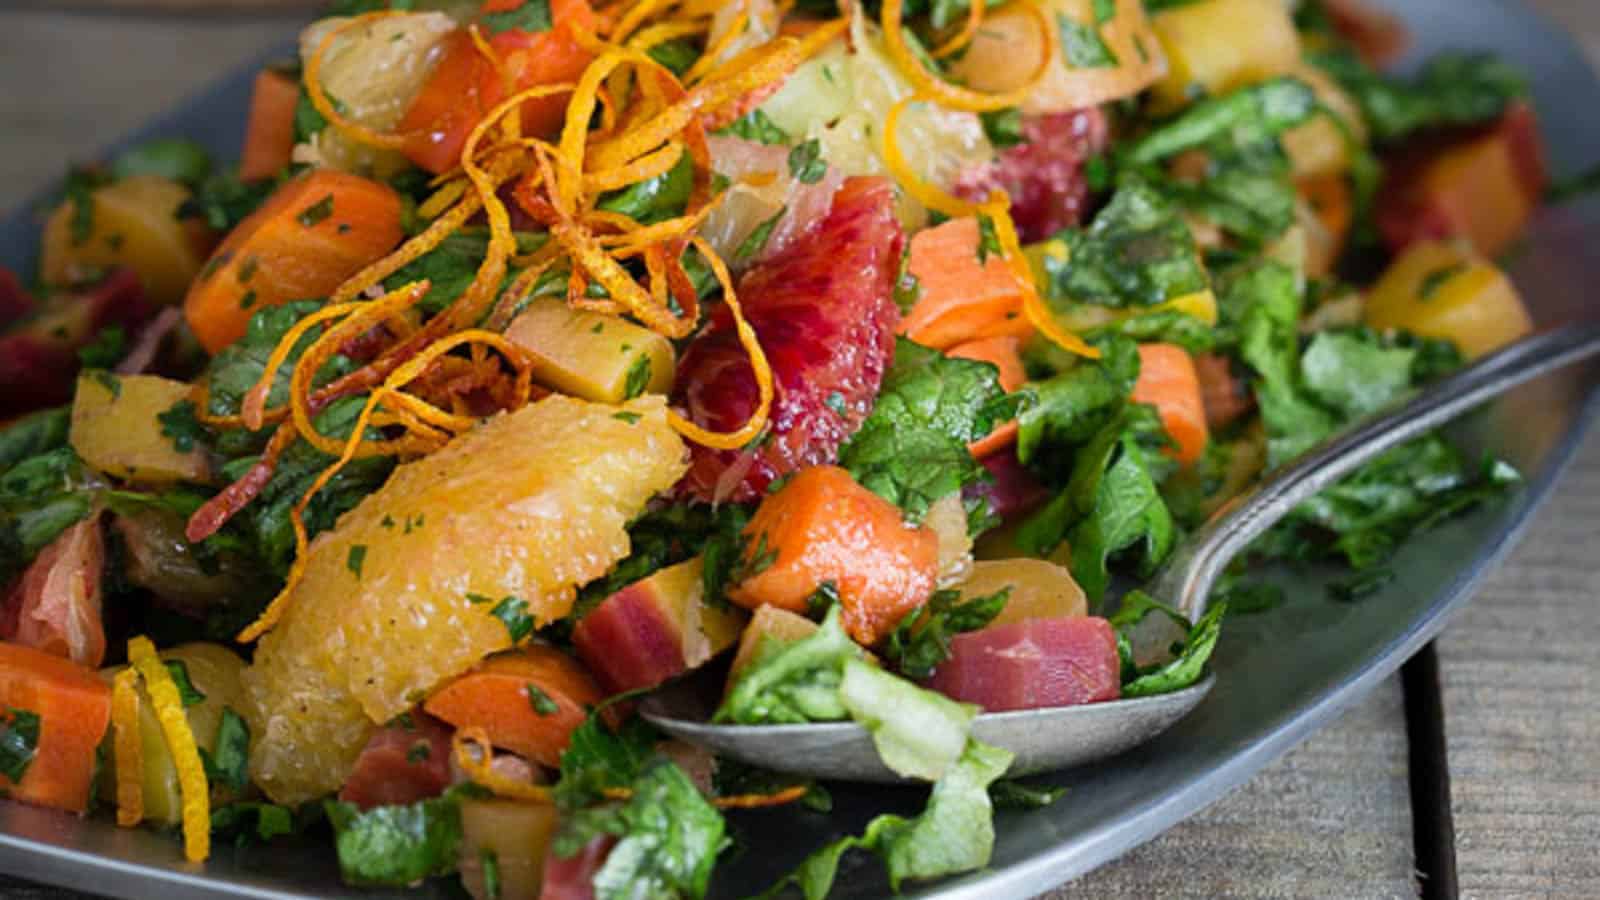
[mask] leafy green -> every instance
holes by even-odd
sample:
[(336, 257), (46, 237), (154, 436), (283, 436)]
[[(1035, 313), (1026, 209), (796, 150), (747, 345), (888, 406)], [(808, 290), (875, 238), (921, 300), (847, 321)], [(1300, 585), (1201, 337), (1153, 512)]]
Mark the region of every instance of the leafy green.
[(756, 108), (717, 132), (719, 134), (729, 135), (769, 145), (788, 145), (791, 139), (787, 132), (770, 119), (760, 108)]
[(182, 706), (188, 708), (205, 702), (207, 696), (194, 686), (189, 676), (186, 664), (181, 660), (166, 660), (164, 664), (177, 688)]
[(1491, 54), (1450, 52), (1435, 55), (1411, 81), (1381, 74), (1368, 67), (1352, 50), (1334, 50), (1311, 55), (1311, 61), (1334, 77), (1361, 108), (1362, 117), (1377, 142), (1396, 143), (1419, 131), (1484, 123), (1500, 117), (1511, 103), (1528, 96), (1528, 82), (1525, 73)]
[(953, 767), (965, 748), (971, 723), (978, 711), (977, 706), (952, 700), (939, 693), (921, 688), (904, 679), (857, 659), (845, 661), (843, 677), (839, 685), (839, 696), (851, 719), (867, 728), (880, 758), (890, 770), (901, 776), (935, 782)]
[(0, 584), (9, 583), (47, 545), (68, 528), (89, 515), (99, 484), (70, 447), (62, 446), (17, 462), (0, 475)]
[(250, 734), (248, 726), (242, 718), (230, 708), (225, 707), (222, 713), (213, 750), (209, 754), (202, 752), (208, 780), (213, 785), (223, 785), (240, 794), (249, 787), (248, 763)]
[(448, 874), (456, 870), (462, 831), (459, 802), (456, 794), (449, 792), (442, 796), (404, 805), (384, 805), (363, 811), (355, 805), (335, 800), (325, 801), (325, 812), (335, 832), (335, 844), (342, 876), (347, 883), (359, 886), (405, 886), (424, 878)]
[(180, 218), (198, 218), (214, 231), (225, 234), (261, 205), (277, 185), (272, 179), (244, 182), (231, 173), (216, 173), (207, 177), (198, 185), (193, 196), (180, 205), (176, 215)]
[(826, 175), (827, 163), (822, 157), (820, 141), (814, 137), (796, 145), (790, 150), (787, 160), (789, 172), (792, 177), (804, 184), (813, 184), (821, 180)]
[[(1076, 520), (1066, 537), (1072, 549), (1072, 573), (1092, 599), (1100, 598), (1109, 584), (1108, 561), (1113, 554), (1137, 547), (1140, 561), (1139, 574), (1147, 578), (1172, 550), (1176, 537), (1176, 526), (1153, 477), (1145, 449), (1141, 447), (1134, 429), (1120, 422), (1105, 428), (1079, 455), (1064, 496), (1075, 506)], [(1058, 497), (1050, 506), (1063, 502)]]
[[(486, 229), (474, 227), (459, 230), (446, 237), (438, 246), (409, 263), (384, 280), (386, 289), (394, 290), (416, 281), (427, 280), (431, 287), (419, 307), (426, 313), (436, 314), (458, 299), (473, 281), (487, 254), (489, 236)], [(546, 237), (541, 233), (518, 232), (516, 236), (519, 253), (527, 253), (540, 247)], [(507, 270), (501, 289), (507, 286), (520, 270)]]
[(992, 783), (989, 787), (990, 799), (996, 809), (1030, 810), (1042, 808), (1053, 804), (1067, 793), (1068, 789), (1064, 787), (1034, 787), (1007, 778)]
[(1023, 143), (1025, 139), (1023, 119), (1019, 107), (1007, 107), (1002, 109), (981, 113), (980, 120), (985, 133), (992, 145), (998, 149), (1003, 149)]
[(693, 161), (686, 152), (673, 168), (662, 174), (604, 195), (596, 205), (600, 209), (625, 215), (645, 224), (657, 222), (683, 214), (693, 185)]
[(116, 365), (125, 355), (127, 347), (127, 336), (125, 330), (119, 325), (112, 325), (97, 332), (92, 340), (76, 352), (81, 366), (85, 369), (108, 369)]
[[(1123, 662), (1122, 697), (1129, 698), (1170, 693), (1190, 686), (1200, 680), (1207, 662), (1220, 635), (1221, 622), (1227, 611), (1227, 603), (1221, 600), (1210, 603), (1205, 614), (1192, 625), (1179, 613), (1136, 589), (1123, 597), (1121, 609), (1109, 620), (1118, 633), (1119, 647)], [(1187, 629), (1187, 634), (1171, 660), (1145, 668), (1138, 667), (1132, 659), (1130, 631), (1152, 613), (1162, 614)]]
[(615, 732), (608, 728), (597, 709), (573, 732), (560, 759), (560, 778), (554, 789), (555, 800), (563, 810), (572, 811), (603, 800), (606, 788), (626, 788), (638, 778), (653, 755), (659, 736), (641, 717), (631, 717)]
[(295, 833), (304, 829), (313, 817), (320, 818), (324, 813), (320, 805), (309, 805), (299, 812), (277, 804), (249, 801), (241, 801), (212, 807), (210, 829), (214, 836), (233, 834), (238, 845), (243, 846), (254, 840), (269, 841), (276, 837)]
[(1223, 145), (1236, 148), (1258, 144), (1274, 139), (1309, 119), (1317, 108), (1317, 98), (1309, 85), (1292, 77), (1280, 77), (1194, 104), (1174, 120), (1152, 130), (1122, 152), (1120, 163), (1131, 166), (1149, 166), (1188, 150)]
[(864, 651), (845, 632), (840, 621), (840, 607), (836, 604), (830, 608), (818, 629), (806, 637), (786, 643), (764, 635), (754, 659), (734, 683), (714, 717), (714, 721), (741, 724), (794, 724), (845, 719), (849, 713), (840, 696), (839, 688), (848, 661), (861, 659)]
[(970, 738), (958, 762), (935, 784), (924, 812), (911, 819), (886, 813), (872, 820), (861, 835), (843, 838), (815, 852), (762, 896), (771, 898), (793, 884), (809, 900), (821, 900), (829, 894), (842, 856), (852, 849), (866, 850), (880, 857), (888, 869), (891, 885), (896, 892), (906, 880), (935, 878), (978, 869), (988, 864), (993, 846), (992, 804), (988, 789), (1009, 767), (1013, 754)]
[(209, 153), (195, 141), (178, 138), (160, 138), (143, 143), (120, 153), (111, 163), (111, 174), (118, 179), (141, 175), (155, 175), (185, 184), (192, 188), (200, 186), (212, 171), (213, 162)]
[[(256, 385), (265, 370), (268, 359), (281, 340), (299, 320), (321, 308), (321, 301), (305, 300), (262, 309), (250, 318), (244, 336), (218, 353), (211, 361), (204, 376), (208, 389), (207, 412), (214, 416), (238, 415), (245, 394)], [(293, 365), (321, 331), (313, 329), (303, 337), (277, 372), (268, 395), (269, 408), (286, 403)], [(323, 382), (354, 368), (341, 356), (332, 361), (317, 380)]]
[(901, 337), (896, 342), (894, 361), (884, 379), (875, 408), (855, 435), (841, 448), (839, 461), (862, 485), (901, 507), (910, 521), (918, 522), (935, 502), (985, 477), (984, 470), (972, 457), (966, 445), (987, 435), (996, 425), (1013, 417), (1025, 398), (1003, 393), (994, 364), (950, 357)]
[(962, 602), (959, 590), (937, 590), (926, 603), (904, 617), (890, 633), (883, 654), (905, 677), (919, 680), (930, 676), (935, 668), (950, 657), (950, 638), (956, 634), (985, 628), (1003, 610), (1009, 598), (1010, 588)]
[(1115, 55), (1102, 39), (1097, 24), (1081, 23), (1068, 16), (1057, 13), (1056, 18), (1062, 54), (1072, 68), (1113, 68), (1119, 64)]
[(1076, 446), (1086, 443), (1117, 416), (1131, 392), (1141, 369), (1136, 345), (1130, 340), (1112, 339), (1099, 342), (1100, 360), (1073, 359), (1070, 367), (1047, 379), (1032, 384), (1033, 402), (1025, 406), (1019, 414), (1018, 459), (1025, 463), (1033, 461), (1047, 445)]
[(494, 34), (510, 30), (517, 30), (532, 33), (549, 31), (552, 27), (552, 13), (549, 0), (525, 0), (520, 5), (512, 9), (482, 15), (480, 20), (485, 29)]
[(1387, 346), (1369, 336), (1348, 332), (1324, 332), (1315, 335), (1303, 353), (1300, 364), (1305, 387), (1319, 402), (1349, 418), (1357, 418), (1375, 412), (1399, 397), (1409, 389), (1412, 381), (1411, 374), (1417, 353), (1415, 348)]
[(690, 40), (683, 38), (675, 38), (652, 46), (646, 51), (648, 56), (680, 77), (684, 75), (702, 55), (700, 49)]
[(777, 225), (787, 213), (787, 206), (782, 206), (769, 218), (759, 223), (739, 244), (734, 251), (733, 258), (735, 262), (745, 262), (755, 259), (764, 249)]
[(1045, 255), (1043, 262), (1043, 293), (1053, 308), (1064, 313), (1074, 303), (1116, 308), (1147, 307), (1206, 289), (1210, 284), (1190, 230), (1175, 206), (1143, 178), (1128, 178), (1086, 229), (1069, 229), (1055, 236), (1067, 246), (1064, 257)]
[(63, 406), (31, 413), (0, 430), (0, 475), (24, 459), (66, 446), (70, 422), (70, 407)]
[(0, 725), (0, 771), (13, 785), (21, 782), (36, 756), (41, 727), (41, 717), (31, 710), (12, 707), (7, 707), (4, 723)]
[(596, 900), (617, 900), (636, 897), (669, 898), (700, 898), (705, 896), (717, 855), (729, 844), (722, 815), (708, 802), (680, 768), (663, 758), (649, 763), (631, 784), (632, 795), (622, 806), (607, 805), (580, 810), (570, 816), (552, 847), (558, 857), (573, 857), (595, 838), (607, 834), (618, 838), (592, 882)]

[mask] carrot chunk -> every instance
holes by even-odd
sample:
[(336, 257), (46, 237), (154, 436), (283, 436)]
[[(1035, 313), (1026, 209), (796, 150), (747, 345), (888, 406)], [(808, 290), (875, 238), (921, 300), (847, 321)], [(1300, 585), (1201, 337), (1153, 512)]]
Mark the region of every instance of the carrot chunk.
[(604, 699), (599, 688), (583, 667), (566, 654), (547, 646), (536, 644), (491, 657), (476, 669), (448, 683), (424, 702), (425, 711), (459, 729), (481, 727), (492, 744), (546, 766), (557, 767), (573, 731), (584, 722), (590, 708)]
[(1007, 326), (1027, 321), (1021, 316), (1022, 292), (1015, 273), (999, 252), (981, 253), (981, 230), (976, 218), (964, 216), (914, 234), (910, 242), (908, 269), (917, 282), (918, 298), (901, 323), (898, 332), (921, 344), (942, 350), (987, 335), (1016, 333)]
[(244, 219), (216, 250), (188, 291), (184, 310), (191, 329), (208, 352), (214, 353), (241, 337), (251, 316), (263, 306), (325, 296), (355, 272), (392, 250), (403, 238), (400, 197), (386, 185), (336, 170), (318, 168), (280, 186), (255, 213)]
[(807, 600), (822, 584), (831, 582), (842, 606), (842, 624), (855, 640), (869, 646), (877, 642), (912, 609), (926, 600), (933, 588), (938, 564), (938, 538), (932, 529), (908, 527), (897, 507), (856, 483), (846, 470), (824, 465), (800, 471), (777, 493), (767, 496), (744, 531), (747, 540), (746, 576), (729, 593), (737, 604), (753, 610), (765, 604), (800, 613), (807, 611)]
[(239, 165), (239, 178), (249, 181), (273, 177), (290, 163), (294, 142), (294, 117), (299, 98), (299, 82), (290, 75), (268, 68), (261, 71), (254, 80), (243, 149)]
[(1173, 344), (1151, 343), (1139, 345), (1141, 370), (1132, 394), (1133, 401), (1156, 407), (1165, 428), (1177, 446), (1170, 454), (1185, 464), (1193, 463), (1202, 455), (1208, 440), (1205, 408), (1199, 381), (1193, 360), (1183, 348)]
[(57, 656), (14, 643), (0, 643), (0, 711), (11, 728), (22, 729), (30, 716), (37, 716), (38, 733), (33, 755), (17, 781), (0, 772), (0, 785), (11, 797), (30, 803), (81, 813), (86, 809), (94, 773), (96, 750), (110, 723), (111, 687), (91, 670)]

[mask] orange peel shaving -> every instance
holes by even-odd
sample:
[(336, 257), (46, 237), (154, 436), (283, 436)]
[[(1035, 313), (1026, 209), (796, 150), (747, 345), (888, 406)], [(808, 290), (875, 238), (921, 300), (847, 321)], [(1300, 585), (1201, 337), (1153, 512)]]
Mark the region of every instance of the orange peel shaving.
[(554, 802), (551, 788), (514, 779), (495, 771), (493, 767), (493, 751), (485, 730), (477, 725), (456, 730), (452, 738), (452, 750), (456, 763), (472, 782), (486, 788), (498, 796), (510, 799), (548, 804)]
[(136, 826), (144, 818), (142, 743), (139, 724), (141, 702), (137, 689), (138, 671), (130, 667), (117, 673), (113, 680), (112, 693), (112, 712), (114, 765), (117, 806), (117, 822), (120, 827)]
[(192, 862), (204, 861), (210, 853), (210, 815), (209, 784), (193, 733), (183, 709), (180, 693), (171, 675), (158, 655), (154, 645), (146, 636), (136, 636), (128, 642), (128, 660), (144, 681), (178, 775), (182, 805), (182, 826), (186, 859)]

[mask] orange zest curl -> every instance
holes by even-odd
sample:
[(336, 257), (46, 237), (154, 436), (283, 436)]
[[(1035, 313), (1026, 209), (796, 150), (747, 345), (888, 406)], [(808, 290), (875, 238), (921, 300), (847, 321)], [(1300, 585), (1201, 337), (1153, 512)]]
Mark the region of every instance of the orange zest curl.
[(410, 135), (380, 133), (347, 117), (340, 112), (326, 93), (321, 82), (321, 70), (325, 57), (337, 40), (347, 32), (380, 19), (405, 14), (395, 10), (382, 10), (358, 15), (341, 24), (325, 35), (305, 64), (302, 78), (307, 97), (320, 115), (333, 127), (350, 140), (375, 148), (393, 150), (403, 149), (410, 139)]
[(130, 667), (119, 672), (113, 679), (112, 711), (114, 765), (118, 826), (131, 827), (140, 823), (144, 817), (142, 739), (139, 726), (141, 703), (137, 690), (138, 671)]
[(553, 803), (553, 794), (549, 787), (515, 779), (495, 771), (493, 767), (493, 751), (485, 730), (477, 725), (457, 730), (452, 739), (454, 761), (473, 783), (488, 789), (497, 796), (516, 800), (546, 804)]

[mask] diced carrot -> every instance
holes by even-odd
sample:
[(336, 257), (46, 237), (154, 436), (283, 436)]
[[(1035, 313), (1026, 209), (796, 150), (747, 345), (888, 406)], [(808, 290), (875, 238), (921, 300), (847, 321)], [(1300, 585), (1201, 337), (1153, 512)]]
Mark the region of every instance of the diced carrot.
[(13, 721), (23, 711), (39, 718), (39, 732), (34, 754), (18, 783), (0, 773), (0, 787), (17, 800), (81, 813), (86, 809), (94, 773), (96, 750), (110, 723), (111, 687), (92, 670), (56, 656), (14, 643), (0, 643), (0, 717)]
[(1320, 277), (1330, 272), (1343, 252), (1353, 220), (1353, 195), (1347, 177), (1342, 173), (1331, 173), (1301, 179), (1297, 184), (1297, 190), (1315, 215), (1322, 232), (1318, 240), (1308, 242), (1307, 274), (1311, 277)]
[[(555, 0), (550, 4), (553, 27), (541, 33), (510, 29), (492, 35), (488, 42), (501, 61), (499, 71), (484, 57), (465, 30), (452, 35), (442, 46), (438, 62), (397, 127), (401, 133), (414, 135), (403, 152), (416, 164), (436, 174), (455, 167), (471, 130), (506, 96), (507, 81), (516, 90), (576, 80), (594, 57), (576, 41), (575, 28), (594, 31), (599, 19), (586, 0)], [(564, 94), (530, 100), (521, 106), (523, 130), (529, 135), (546, 136), (559, 129), (569, 95)], [(503, 12), (522, 6), (523, 0), (487, 0), (481, 8), (484, 14)]]
[(297, 79), (290, 75), (267, 67), (259, 73), (254, 81), (243, 148), (239, 165), (239, 178), (248, 181), (274, 177), (290, 163), (294, 140), (294, 118), (299, 98), (300, 87)]
[(1194, 366), (1199, 383), (1208, 429), (1215, 430), (1227, 426), (1252, 410), (1255, 402), (1247, 382), (1233, 373), (1231, 361), (1227, 356), (1213, 353), (1202, 353), (1193, 358)]
[(961, 217), (914, 234), (910, 243), (908, 270), (915, 277), (919, 291), (918, 299), (900, 323), (899, 333), (919, 343), (942, 350), (984, 335), (996, 334), (995, 327), (1026, 321), (1019, 316), (1023, 296), (1015, 272), (997, 252), (980, 260), (980, 230), (976, 217)]
[(1391, 249), (1398, 253), (1419, 240), (1457, 238), (1465, 241), (1482, 256), (1494, 258), (1519, 238), (1542, 200), (1548, 178), (1537, 120), (1530, 106), (1519, 102), (1498, 121), (1472, 138), (1403, 160), (1390, 169), (1376, 218), (1378, 225)]
[(1132, 401), (1151, 405), (1156, 408), (1167, 431), (1177, 445), (1171, 455), (1186, 465), (1198, 460), (1204, 451), (1208, 438), (1205, 409), (1200, 386), (1194, 363), (1187, 351), (1177, 345), (1161, 343), (1149, 343), (1139, 345), (1141, 371), (1132, 393)]
[(831, 581), (842, 605), (842, 624), (855, 640), (870, 647), (933, 591), (938, 562), (938, 537), (929, 527), (908, 527), (897, 507), (855, 482), (847, 471), (830, 465), (801, 470), (781, 489), (765, 499), (744, 531), (747, 542), (746, 575), (729, 593), (734, 602), (754, 611), (764, 603), (795, 612), (806, 613), (808, 598), (823, 584)]
[(257, 210), (239, 224), (219, 246), (189, 290), (184, 304), (187, 321), (202, 345), (213, 354), (242, 336), (250, 317), (263, 306), (326, 296), (347, 278), (393, 249), (403, 238), (400, 198), (389, 186), (333, 169), (314, 169), (282, 185)]
[(424, 702), (424, 711), (458, 728), (483, 728), (492, 744), (545, 766), (556, 767), (574, 729), (583, 723), (590, 708), (604, 699), (601, 691), (581, 665), (565, 654), (549, 646), (536, 644), (491, 657), (477, 668), (445, 685)]
[[(999, 384), (1007, 392), (1014, 392), (1027, 380), (1020, 354), (1021, 338), (1014, 336), (998, 336), (977, 339), (960, 344), (946, 351), (948, 356), (990, 362), (999, 369)], [(968, 445), (970, 451), (976, 458), (981, 458), (1008, 446), (1015, 440), (1018, 430), (1015, 420), (1000, 424), (987, 436)]]

